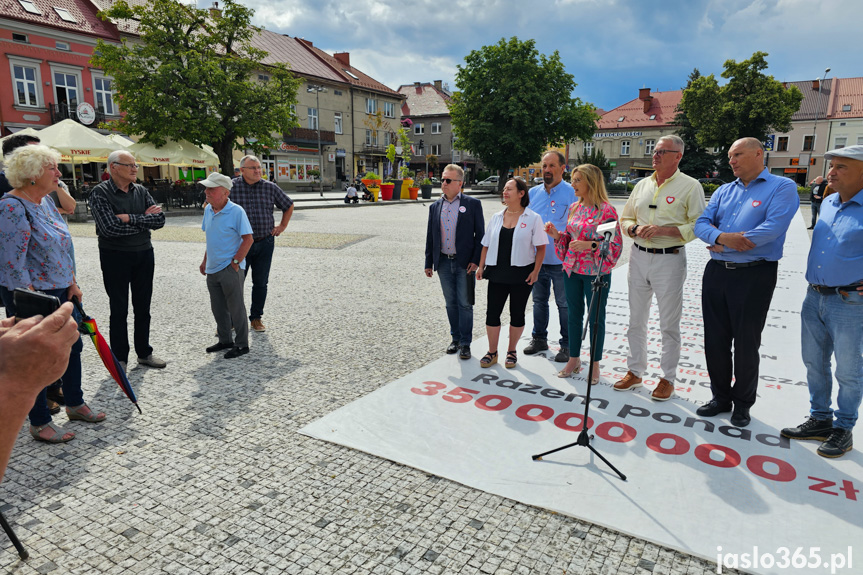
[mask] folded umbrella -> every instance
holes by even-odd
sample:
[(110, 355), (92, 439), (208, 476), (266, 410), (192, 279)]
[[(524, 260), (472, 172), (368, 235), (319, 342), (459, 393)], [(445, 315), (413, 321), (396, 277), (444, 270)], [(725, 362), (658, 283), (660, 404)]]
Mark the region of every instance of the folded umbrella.
[(96, 349), (106, 368), (122, 390), (139, 411), (139, 413), (143, 413), (138, 405), (136, 396), (127, 377), (125, 372), (108, 344), (98, 329), (95, 320), (87, 315), (84, 311), (78, 298), (73, 296), (72, 301), (82, 318), (79, 324), (79, 330), (82, 334), (89, 335)]

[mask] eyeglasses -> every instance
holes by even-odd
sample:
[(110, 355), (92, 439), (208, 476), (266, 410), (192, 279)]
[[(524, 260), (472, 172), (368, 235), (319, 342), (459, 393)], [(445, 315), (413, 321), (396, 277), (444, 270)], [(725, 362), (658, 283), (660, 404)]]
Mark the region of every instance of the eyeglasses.
[(656, 156), (664, 156), (665, 154), (672, 153), (680, 153), (679, 151), (675, 150), (670, 150), (664, 149), (662, 150), (654, 150), (653, 155)]
[(134, 163), (130, 164), (126, 163), (115, 162), (112, 164), (128, 167), (132, 169), (137, 169), (138, 165)]
[(449, 184), (453, 182), (460, 182), (463, 180), (447, 178), (442, 178), (441, 181), (442, 183)]

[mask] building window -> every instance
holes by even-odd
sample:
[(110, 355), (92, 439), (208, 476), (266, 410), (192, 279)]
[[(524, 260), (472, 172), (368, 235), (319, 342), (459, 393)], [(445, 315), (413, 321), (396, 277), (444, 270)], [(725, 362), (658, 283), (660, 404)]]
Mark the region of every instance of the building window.
[(70, 51), (70, 44), (66, 42), (56, 41), (55, 44), (56, 49), (62, 51)]
[(375, 99), (367, 98), (366, 101), (366, 113), (372, 115), (377, 113), (377, 103)]
[(802, 151), (813, 151), (814, 137), (815, 136), (809, 135), (804, 137), (803, 142), (803, 146)]
[(38, 15), (42, 15), (42, 13), (31, 0), (19, 0), (20, 5), (28, 12), (34, 14)]
[(621, 156), (628, 156), (630, 153), (630, 143), (632, 143), (628, 140), (625, 140), (621, 141)]
[(645, 155), (652, 155), (654, 151), (656, 144), (656, 140), (652, 139), (647, 139), (649, 140), (645, 140)]
[(112, 83), (110, 79), (96, 76), (94, 79), (94, 97), (97, 109), (108, 115), (115, 115), (116, 111), (113, 99)]
[(55, 11), (61, 19), (67, 22), (73, 23), (77, 23), (77, 21), (73, 15), (67, 10), (62, 8), (55, 7), (54, 8)]
[(434, 122), (432, 123), (431, 124), (431, 134), (440, 134), (441, 132), (441, 123), (439, 122)]
[(16, 101), (18, 105), (36, 107), (38, 106), (37, 87), (38, 80), (37, 77), (37, 68), (13, 64), (13, 75), (17, 100)]
[(842, 111), (845, 112), (850, 112), (852, 107), (851, 104), (844, 104), (842, 107)]
[(297, 117), (297, 109), (295, 104), (291, 104), (290, 106), (290, 110), (292, 118), (296, 119)]
[(781, 152), (788, 151), (788, 142), (789, 138), (786, 136), (781, 136), (777, 140), (776, 152)]
[(439, 144), (431, 144), (430, 147), (430, 153), (437, 156), (441, 155), (441, 145)]
[(343, 134), (342, 121), (342, 112), (334, 112), (334, 132), (337, 134)]
[(12, 35), (12, 39), (14, 42), (25, 43), (29, 43), (29, 39), (27, 35), (18, 33), (13, 33)]
[(415, 135), (423, 135), (424, 133), (424, 124), (420, 123), (416, 123), (415, 125), (414, 123), (414, 131)]
[(585, 142), (584, 141), (583, 152), (585, 156), (592, 155), (594, 150), (594, 142), (590, 141), (591, 142)]
[(340, 96), (342, 95), (342, 91), (340, 90), (334, 90), (334, 92), (333, 92), (335, 96)]
[(312, 130), (317, 130), (319, 126), (318, 123), (318, 112), (317, 108), (308, 108), (308, 128)]
[(384, 140), (383, 145), (386, 147), (393, 143), (392, 140), (390, 132), (384, 132)]
[(843, 148), (847, 145), (847, 137), (842, 136), (844, 137), (836, 137), (834, 140), (834, 149), (838, 149)]
[(857, 141), (857, 145), (863, 145), (863, 136), (858, 136)]
[(261, 74), (258, 75), (258, 80), (261, 82), (268, 82), (270, 78), (269, 75)]
[(375, 132), (373, 135), (373, 131), (367, 128), (366, 133), (366, 142), (365, 142), (367, 146), (377, 146), (377, 135)]
[(395, 118), (395, 106), (393, 102), (384, 102), (384, 116), (390, 118)]

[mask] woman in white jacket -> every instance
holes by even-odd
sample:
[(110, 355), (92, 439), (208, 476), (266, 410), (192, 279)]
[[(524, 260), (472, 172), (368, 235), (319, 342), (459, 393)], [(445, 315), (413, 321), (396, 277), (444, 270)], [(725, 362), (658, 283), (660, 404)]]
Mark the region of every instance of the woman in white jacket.
[(510, 179), (505, 186), (502, 196), (505, 209), (493, 216), (489, 223), (483, 241), (477, 279), (489, 279), (486, 326), (489, 343), (489, 352), (480, 360), (480, 366), (486, 368), (498, 362), (497, 350), (501, 327), (500, 317), (508, 297), (510, 302), (510, 315), (509, 344), (505, 365), (508, 369), (515, 367), (517, 360), (516, 347), (525, 326), (525, 310), (530, 293), (540, 271), (548, 240), (541, 217), (527, 207), (530, 200), (526, 183), (520, 179)]

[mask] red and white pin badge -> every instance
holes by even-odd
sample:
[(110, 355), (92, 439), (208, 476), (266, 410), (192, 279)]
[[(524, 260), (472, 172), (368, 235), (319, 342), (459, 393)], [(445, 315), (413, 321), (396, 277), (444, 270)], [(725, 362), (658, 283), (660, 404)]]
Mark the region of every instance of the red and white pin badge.
[(753, 201), (752, 202), (752, 207), (755, 208), (756, 208), (761, 205), (761, 201), (755, 200)]
[(520, 224), (521, 229), (522, 228), (526, 228), (527, 224), (523, 222), (523, 223)]
[(553, 199), (550, 203), (550, 206), (554, 207), (556, 202)]
[(669, 197), (671, 196), (667, 197), (666, 198), (666, 202), (669, 204), (671, 204), (675, 201), (675, 197)]
[(459, 208), (459, 212), (461, 213), (465, 213), (466, 212), (466, 208), (464, 206), (460, 206)]

